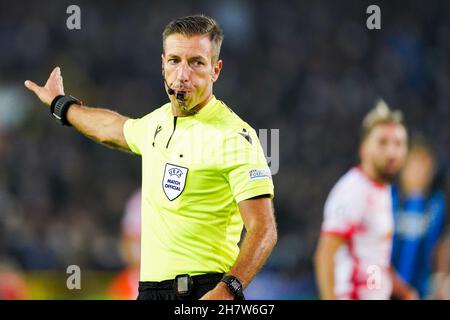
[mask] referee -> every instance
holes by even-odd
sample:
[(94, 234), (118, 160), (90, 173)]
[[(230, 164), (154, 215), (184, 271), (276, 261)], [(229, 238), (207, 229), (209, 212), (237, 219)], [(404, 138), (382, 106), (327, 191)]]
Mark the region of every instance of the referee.
[[(196, 15), (176, 19), (168, 24), (163, 31), (162, 76), (170, 102), (139, 119), (131, 119), (110, 110), (85, 106), (77, 99), (65, 94), (60, 68), (56, 67), (43, 87), (29, 80), (25, 81), (25, 86), (36, 94), (42, 102), (49, 106), (52, 115), (64, 125), (73, 127), (86, 136), (104, 145), (140, 155), (142, 159), (142, 208), (141, 265), (138, 300), (244, 299), (243, 291), (267, 259), (278, 239), (272, 201), (274, 190), (271, 174), (255, 131), (223, 102), (214, 96), (212, 89), (221, 72), (222, 60), (218, 59), (224, 34), (214, 19), (203, 15)], [(247, 230), (242, 245), (238, 247), (243, 227)]]

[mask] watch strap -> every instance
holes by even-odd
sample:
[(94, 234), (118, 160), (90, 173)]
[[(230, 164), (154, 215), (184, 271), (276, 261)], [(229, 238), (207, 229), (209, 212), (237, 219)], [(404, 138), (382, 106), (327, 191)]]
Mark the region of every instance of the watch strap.
[(237, 277), (230, 275), (226, 275), (220, 280), (225, 283), (230, 291), (235, 297), (235, 300), (245, 300), (245, 298), (243, 292), (243, 287), (241, 283)]

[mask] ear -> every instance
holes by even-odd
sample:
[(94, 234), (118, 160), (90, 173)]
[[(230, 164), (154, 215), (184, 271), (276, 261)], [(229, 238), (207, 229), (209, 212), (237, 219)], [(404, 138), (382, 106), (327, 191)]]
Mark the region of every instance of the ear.
[(162, 73), (164, 77), (164, 71), (165, 71), (164, 69), (165, 61), (166, 63), (164, 53), (162, 53), (161, 56), (161, 61)]
[(362, 142), (359, 146), (358, 153), (360, 161), (362, 161), (365, 156), (364, 157), (365, 151), (365, 142)]
[(220, 59), (215, 62), (211, 76), (211, 77), (213, 83), (216, 82), (220, 74), (222, 67), (223, 62)]

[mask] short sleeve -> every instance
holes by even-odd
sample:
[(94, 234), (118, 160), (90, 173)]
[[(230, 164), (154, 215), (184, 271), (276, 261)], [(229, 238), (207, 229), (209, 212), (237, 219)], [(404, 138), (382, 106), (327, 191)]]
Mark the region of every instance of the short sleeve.
[(355, 190), (349, 189), (342, 185), (337, 185), (331, 191), (325, 203), (324, 210), (324, 219), (322, 225), (322, 233), (334, 234), (342, 236), (346, 238), (350, 238), (356, 229), (360, 222), (364, 208), (360, 197), (355, 194)]
[(137, 119), (128, 119), (125, 123), (123, 129), (124, 136), (127, 143), (131, 151), (135, 154), (142, 155), (144, 148), (144, 143), (149, 140), (147, 139), (150, 117), (151, 114), (149, 114), (144, 117)]
[(140, 230), (141, 222), (141, 189), (137, 189), (127, 201), (125, 209), (125, 213), (123, 217), (121, 222), (122, 232), (129, 237), (136, 238), (138, 239), (140, 237), (141, 229)]
[(266, 159), (256, 132), (252, 128), (248, 127), (232, 133), (225, 139), (223, 153), (224, 173), (228, 179), (231, 191), (237, 203), (250, 198), (267, 194), (273, 198), (274, 194), (274, 189), (271, 172)]

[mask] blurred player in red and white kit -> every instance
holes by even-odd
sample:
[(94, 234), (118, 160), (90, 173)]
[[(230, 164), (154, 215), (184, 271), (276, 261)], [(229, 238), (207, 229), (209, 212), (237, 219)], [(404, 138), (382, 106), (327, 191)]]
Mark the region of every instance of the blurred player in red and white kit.
[(108, 295), (111, 299), (122, 300), (135, 300), (138, 295), (138, 290), (140, 263), (141, 217), (141, 189), (137, 189), (130, 197), (126, 204), (125, 213), (122, 222), (122, 230), (120, 242), (120, 250), (122, 258), (125, 262), (126, 266), (113, 280), (108, 289)]
[(30, 299), (29, 290), (27, 283), (22, 271), (17, 263), (12, 259), (6, 256), (0, 256), (0, 300), (17, 300)]
[(368, 113), (363, 121), (361, 141), (359, 150), (360, 162), (359, 166), (350, 169), (333, 187), (326, 201), (324, 209), (324, 219), (318, 246), (315, 257), (316, 278), (322, 299), (349, 299), (356, 300), (389, 299), (394, 290), (396, 297), (403, 299), (414, 299), (418, 296), (413, 289), (400, 279), (392, 268), (390, 262), (393, 231), (393, 218), (390, 182), (403, 166), (407, 153), (407, 133), (400, 111), (391, 111), (383, 101), (379, 101), (373, 110)]

